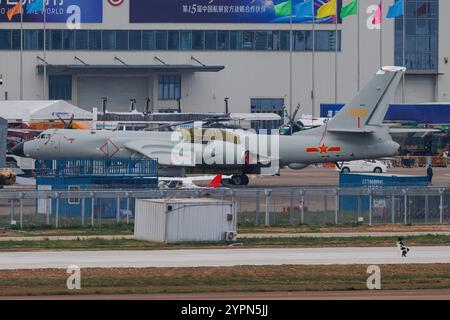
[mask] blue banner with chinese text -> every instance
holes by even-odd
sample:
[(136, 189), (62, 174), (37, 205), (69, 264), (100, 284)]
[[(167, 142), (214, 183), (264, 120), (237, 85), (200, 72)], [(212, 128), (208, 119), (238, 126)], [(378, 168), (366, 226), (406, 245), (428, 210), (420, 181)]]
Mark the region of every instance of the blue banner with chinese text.
[[(130, 0), (130, 22), (133, 23), (291, 23), (311, 23), (313, 19), (312, 9), (309, 16), (297, 9), (305, 3), (313, 0), (292, 0), (292, 15), (281, 14), (276, 10), (276, 6), (287, 2), (287, 0)], [(323, 5), (332, 0), (314, 0), (314, 17), (317, 15), (317, 10)], [(332, 16), (321, 19), (314, 19), (316, 23), (335, 23), (336, 16)], [(342, 5), (342, 0), (337, 0), (337, 12), (339, 12)]]

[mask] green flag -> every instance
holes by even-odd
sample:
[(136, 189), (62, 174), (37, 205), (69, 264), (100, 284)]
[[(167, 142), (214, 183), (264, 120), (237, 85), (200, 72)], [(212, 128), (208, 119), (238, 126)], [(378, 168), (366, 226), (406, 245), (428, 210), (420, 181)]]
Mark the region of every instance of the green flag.
[(274, 8), (276, 16), (288, 16), (292, 15), (292, 0), (287, 1), (283, 2), (282, 2), (274, 6)]
[(354, 0), (348, 4), (347, 5), (342, 7), (341, 12), (341, 19), (343, 19), (348, 16), (354, 15), (358, 15), (358, 0)]

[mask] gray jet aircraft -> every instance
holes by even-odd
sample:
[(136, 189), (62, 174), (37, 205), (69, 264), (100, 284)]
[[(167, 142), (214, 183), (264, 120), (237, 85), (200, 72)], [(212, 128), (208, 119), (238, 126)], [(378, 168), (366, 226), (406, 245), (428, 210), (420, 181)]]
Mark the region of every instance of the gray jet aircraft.
[[(232, 174), (231, 183), (238, 185), (246, 185), (249, 181), (247, 174), (260, 174), (263, 168), (287, 166), (292, 169), (299, 170), (316, 163), (349, 161), (364, 159), (374, 159), (393, 156), (397, 154), (399, 146), (390, 136), (388, 127), (382, 125), (388, 106), (392, 102), (397, 85), (406, 69), (402, 67), (383, 67), (355, 97), (334, 117), (320, 127), (298, 132), (288, 136), (276, 136), (276, 142), (262, 152), (260, 146), (249, 146), (243, 142), (253, 138), (262, 138), (261, 135), (241, 131), (217, 129), (205, 139), (205, 132), (185, 129), (174, 132), (63, 130), (54, 129), (45, 131), (36, 138), (18, 145), (12, 150), (15, 155), (39, 159), (78, 159), (82, 158), (97, 159), (128, 158), (147, 157), (157, 159), (160, 167), (160, 175), (181, 176), (192, 173)], [(215, 160), (227, 158), (225, 162)], [(179, 150), (188, 150), (187, 154)], [(200, 139), (196, 139), (197, 135), (201, 135)]]

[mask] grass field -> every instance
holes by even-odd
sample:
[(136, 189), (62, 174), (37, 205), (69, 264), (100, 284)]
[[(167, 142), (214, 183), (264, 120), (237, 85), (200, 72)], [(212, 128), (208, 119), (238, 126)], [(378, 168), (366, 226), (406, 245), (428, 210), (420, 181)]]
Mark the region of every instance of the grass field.
[[(296, 248), (294, 247), (303, 248), (309, 247), (313, 248), (322, 247), (386, 247), (395, 246), (396, 237), (335, 237), (327, 238), (305, 237), (298, 237), (294, 238), (255, 238), (241, 239), (236, 243), (233, 244), (225, 242), (188, 242), (172, 244), (156, 243), (142, 241), (122, 239), (109, 240), (96, 238), (87, 240), (53, 241), (46, 240), (42, 241), (0, 241), (0, 252), (29, 251), (58, 250), (157, 250), (222, 248), (228, 247), (235, 244), (241, 248), (267, 248), (271, 247)], [(404, 238), (409, 247), (420, 246), (450, 246), (450, 236), (442, 235), (426, 235), (422, 236), (412, 236)]]
[[(267, 226), (242, 226), (238, 225), (238, 233), (318, 233), (371, 232), (450, 232), (450, 224), (407, 225), (399, 224), (381, 224), (372, 226), (357, 224), (329, 225), (307, 225)], [(62, 227), (57, 229), (50, 226), (41, 226), (27, 227), (20, 231), (18, 227), (14, 229), (0, 229), (0, 237), (18, 237), (47, 236), (84, 236), (107, 235), (132, 235), (134, 231), (134, 223), (126, 224), (125, 223), (113, 224), (109, 223), (95, 226)]]
[(0, 229), (0, 237), (21, 237), (44, 236), (80, 236), (103, 235), (132, 235), (134, 231), (134, 224), (118, 223), (120, 224), (105, 224), (93, 227), (89, 226), (65, 227), (59, 228), (57, 229), (50, 226), (41, 226), (27, 227), (20, 231), (17, 227), (14, 229)]
[[(192, 268), (156, 268), (134, 269), (87, 269), (81, 270), (81, 290), (69, 291), (66, 287), (66, 282), (68, 275), (65, 270), (51, 269), (47, 270), (11, 271), (0, 271), (0, 296), (14, 296), (84, 294), (123, 294), (168, 293), (236, 292), (307, 291), (352, 290), (366, 290), (367, 265), (305, 266), (285, 265), (279, 266), (208, 267)], [(394, 289), (398, 290), (415, 289), (450, 289), (450, 264), (436, 264), (434, 265), (381, 265), (381, 283), (382, 289)]]

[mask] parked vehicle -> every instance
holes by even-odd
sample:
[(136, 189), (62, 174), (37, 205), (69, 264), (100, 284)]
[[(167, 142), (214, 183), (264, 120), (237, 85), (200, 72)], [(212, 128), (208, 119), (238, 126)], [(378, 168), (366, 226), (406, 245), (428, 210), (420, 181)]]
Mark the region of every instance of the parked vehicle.
[(383, 173), (387, 172), (387, 166), (382, 162), (378, 160), (359, 160), (355, 161), (347, 162), (340, 163), (339, 167), (341, 168), (336, 167), (336, 170), (340, 170), (342, 173), (357, 172), (364, 172)]

